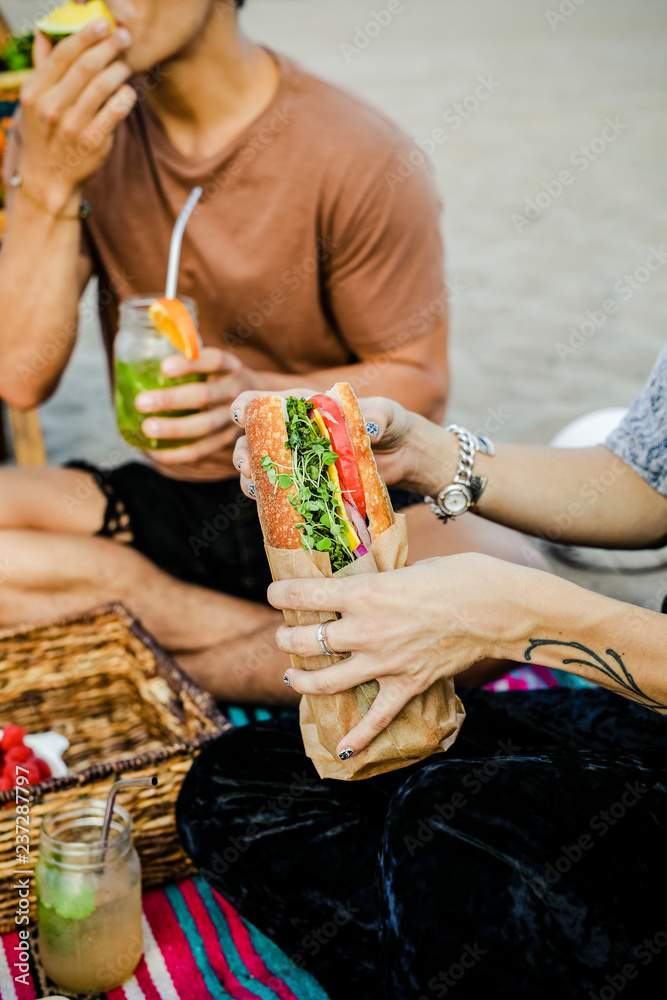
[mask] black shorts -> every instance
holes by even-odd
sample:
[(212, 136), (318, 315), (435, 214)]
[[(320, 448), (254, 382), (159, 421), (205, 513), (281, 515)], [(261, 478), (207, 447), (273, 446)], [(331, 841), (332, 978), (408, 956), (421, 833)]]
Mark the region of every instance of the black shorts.
[[(97, 535), (126, 541), (164, 571), (182, 581), (259, 602), (266, 602), (266, 591), (271, 579), (255, 502), (244, 495), (237, 477), (205, 482), (181, 481), (166, 477), (150, 466), (140, 463), (130, 463), (111, 470), (103, 471), (85, 462), (68, 462), (68, 467), (81, 469), (92, 475), (107, 498), (104, 522)], [(423, 501), (421, 495), (393, 489), (390, 493), (395, 510)]]

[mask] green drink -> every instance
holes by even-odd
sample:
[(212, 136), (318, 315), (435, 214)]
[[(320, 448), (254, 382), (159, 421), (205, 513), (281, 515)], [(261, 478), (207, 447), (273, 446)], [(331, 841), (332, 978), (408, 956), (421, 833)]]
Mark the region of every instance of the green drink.
[[(193, 439), (148, 438), (142, 431), (142, 424), (151, 414), (136, 410), (135, 399), (140, 392), (163, 389), (183, 384), (206, 381), (204, 374), (193, 374), (171, 379), (162, 373), (161, 364), (164, 359), (180, 352), (155, 328), (148, 315), (148, 308), (158, 296), (134, 296), (121, 304), (119, 330), (114, 343), (114, 383), (115, 407), (119, 432), (130, 445), (143, 450), (170, 449), (192, 443)], [(198, 410), (188, 409), (158, 412), (154, 416), (176, 418), (196, 414)], [(183, 301), (196, 324), (196, 306), (192, 300), (182, 297)]]
[[(205, 375), (194, 374), (177, 378), (168, 378), (161, 373), (161, 360), (155, 359), (131, 362), (125, 362), (115, 358), (115, 404), (118, 427), (122, 436), (132, 446), (146, 450), (166, 449), (186, 445), (194, 439), (161, 439), (147, 438), (141, 429), (143, 421), (151, 414), (137, 411), (134, 401), (139, 392), (165, 388), (188, 383), (205, 381)], [(158, 415), (162, 417), (182, 417), (194, 414), (198, 410), (179, 410), (162, 412)]]
[(141, 959), (143, 944), (140, 862), (132, 843), (132, 822), (126, 810), (115, 805), (108, 846), (101, 841), (105, 801), (79, 799), (50, 813), (44, 818), (40, 833), (40, 855), (36, 868), (38, 908), (38, 943), (41, 962), (47, 975), (65, 992), (95, 994), (115, 989), (130, 977)]

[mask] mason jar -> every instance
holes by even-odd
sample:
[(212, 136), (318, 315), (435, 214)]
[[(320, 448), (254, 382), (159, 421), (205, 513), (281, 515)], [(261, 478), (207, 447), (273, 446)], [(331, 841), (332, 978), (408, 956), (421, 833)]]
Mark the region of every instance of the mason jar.
[(106, 992), (119, 986), (131, 976), (143, 953), (141, 878), (140, 861), (133, 844), (131, 818), (125, 809), (115, 803), (107, 846), (102, 843), (102, 829), (106, 804), (103, 800), (81, 798), (58, 808), (45, 816), (41, 826), (36, 874), (38, 909), (38, 939), (39, 955), (45, 972), (62, 991), (76, 994)]
[[(120, 304), (119, 329), (114, 341), (114, 391), (117, 422), (120, 433), (129, 444), (143, 450), (167, 449), (186, 445), (194, 439), (152, 439), (145, 436), (141, 425), (151, 414), (137, 411), (134, 400), (140, 392), (206, 380), (206, 375), (197, 373), (177, 378), (169, 378), (161, 373), (161, 363), (166, 357), (180, 353), (166, 336), (156, 329), (148, 315), (148, 308), (160, 297), (156, 295), (132, 296)], [(196, 304), (191, 298), (181, 295), (180, 300), (187, 308), (199, 334)], [(162, 412), (156, 415), (163, 417), (181, 417), (199, 412), (191, 409)]]

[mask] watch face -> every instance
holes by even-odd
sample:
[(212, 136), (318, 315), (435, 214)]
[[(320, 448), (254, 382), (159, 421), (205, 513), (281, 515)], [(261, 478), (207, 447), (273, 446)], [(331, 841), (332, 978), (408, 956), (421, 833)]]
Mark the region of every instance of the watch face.
[(464, 487), (458, 486), (451, 486), (444, 491), (440, 498), (441, 505), (449, 516), (455, 516), (464, 512), (468, 509), (471, 504), (472, 498), (471, 494)]

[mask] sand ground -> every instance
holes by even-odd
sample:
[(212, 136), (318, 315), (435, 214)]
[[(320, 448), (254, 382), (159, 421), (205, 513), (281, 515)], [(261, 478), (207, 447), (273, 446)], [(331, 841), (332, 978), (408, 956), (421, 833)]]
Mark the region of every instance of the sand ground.
[[(448, 416), (475, 429), (485, 428), (498, 440), (543, 444), (572, 419), (598, 407), (627, 405), (641, 387), (666, 337), (667, 295), (667, 156), (667, 7), (652, 0), (418, 0), (248, 0), (244, 20), (251, 35), (295, 57), (313, 71), (363, 94), (397, 119), (428, 151), (445, 205), (443, 216), (451, 306), (452, 393)], [(41, 412), (49, 457), (55, 463), (75, 456), (101, 462), (128, 452), (115, 431), (94, 312), (89, 303), (82, 307), (80, 343), (57, 393)], [(632, 578), (571, 572), (588, 585), (651, 604), (667, 579), (667, 571)], [(13, 0), (0, 5), (16, 24), (40, 4)]]

